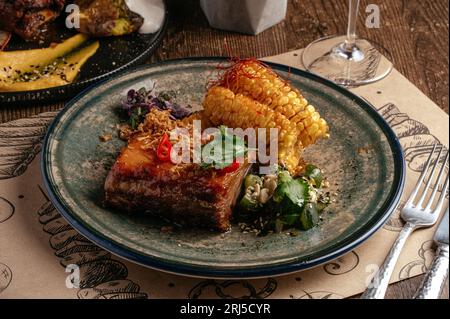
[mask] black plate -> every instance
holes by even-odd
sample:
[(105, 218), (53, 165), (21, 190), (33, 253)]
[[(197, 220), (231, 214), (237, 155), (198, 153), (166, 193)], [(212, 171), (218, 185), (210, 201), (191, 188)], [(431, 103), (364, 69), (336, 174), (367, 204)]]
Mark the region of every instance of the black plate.
[[(166, 9), (165, 18), (162, 26), (158, 32), (151, 34), (144, 34), (134, 33), (126, 36), (116, 37), (100, 38), (100, 46), (98, 50), (85, 64), (82, 68), (79, 76), (73, 83), (66, 85), (52, 88), (28, 91), (8, 92), (0, 93), (0, 106), (9, 105), (23, 105), (41, 103), (52, 103), (66, 100), (74, 96), (88, 86), (93, 83), (106, 78), (129, 67), (142, 63), (155, 51), (162, 39), (167, 28), (168, 20), (167, 4)], [(14, 34), (5, 51), (15, 50), (34, 49), (40, 46), (23, 40)], [(74, 34), (65, 28), (63, 19), (57, 22), (58, 26), (55, 37), (60, 38), (66, 38)], [(48, 46), (48, 43), (41, 46), (44, 47)]]

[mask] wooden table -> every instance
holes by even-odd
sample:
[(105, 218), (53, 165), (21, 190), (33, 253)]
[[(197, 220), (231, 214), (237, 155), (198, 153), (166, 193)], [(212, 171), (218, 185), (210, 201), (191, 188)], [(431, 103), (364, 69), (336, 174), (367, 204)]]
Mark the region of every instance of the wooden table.
[[(235, 56), (246, 57), (250, 56), (259, 57), (274, 55), (304, 47), (314, 40), (322, 36), (346, 33), (347, 1), (341, 0), (289, 0), (287, 20), (255, 37), (211, 29), (196, 0), (168, 0), (171, 15), (169, 29), (160, 48), (156, 52), (149, 62), (159, 61), (174, 58), (198, 56), (222, 56), (231, 54)], [(390, 50), (395, 67), (445, 111), (449, 112), (449, 75), (448, 62), (449, 28), (448, 20), (449, 4), (447, 0), (362, 0), (362, 9), (373, 3), (379, 5), (381, 13), (381, 29), (368, 29), (364, 27), (365, 14), (360, 14), (358, 32), (360, 36), (373, 40)], [(0, 123), (45, 111), (59, 109), (61, 105), (38, 105), (30, 107), (0, 107)], [(420, 283), (422, 276), (414, 278), (391, 285), (387, 293), (387, 298), (411, 298)], [(448, 281), (441, 297), (449, 298)]]

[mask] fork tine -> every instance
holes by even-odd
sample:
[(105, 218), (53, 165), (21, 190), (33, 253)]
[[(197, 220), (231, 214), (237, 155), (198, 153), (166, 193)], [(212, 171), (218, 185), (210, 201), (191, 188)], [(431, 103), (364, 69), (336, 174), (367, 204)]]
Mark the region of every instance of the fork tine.
[(447, 174), (446, 180), (443, 188), (437, 205), (433, 212), (434, 213), (440, 213), (441, 210), (444, 202), (444, 200), (446, 196), (447, 190), (449, 183), (449, 174)]
[(429, 167), (434, 153), (437, 146), (437, 143), (435, 143), (424, 168), (415, 187), (410, 196), (406, 204), (404, 205), (408, 205), (412, 204), (422, 184)]
[(435, 174), (437, 166), (438, 166), (440, 157), (442, 153), (443, 149), (443, 147), (441, 147), (432, 169), (425, 187), (419, 200), (416, 205), (416, 207), (422, 207), (423, 201), (425, 200), (426, 194), (427, 194)]
[[(426, 206), (425, 210), (429, 210), (430, 209), (435, 197), (442, 179), (449, 156), (449, 152), (447, 151), (445, 158), (441, 166), (441, 168), (437, 179), (434, 185), (432, 195), (431, 195), (427, 205)], [(439, 161), (439, 156), (438, 159), (436, 161), (437, 164)], [(446, 191), (444, 187), (443, 192), (445, 192)]]

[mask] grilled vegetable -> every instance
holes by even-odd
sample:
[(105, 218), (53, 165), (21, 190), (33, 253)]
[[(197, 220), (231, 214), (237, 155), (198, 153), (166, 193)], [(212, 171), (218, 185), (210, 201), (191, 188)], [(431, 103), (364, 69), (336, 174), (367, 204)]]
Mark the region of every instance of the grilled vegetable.
[(239, 61), (228, 69), (224, 74), (219, 84), (226, 87), (236, 94), (240, 93), (249, 97), (269, 107), (273, 110), (283, 115), (297, 126), (300, 136), (301, 143), (305, 147), (316, 142), (317, 139), (328, 136), (328, 126), (326, 122), (315, 109), (301, 94), (298, 90), (290, 86), (287, 82), (282, 79), (273, 71), (262, 63), (254, 59), (248, 59)]
[(80, 26), (79, 31), (82, 33), (98, 37), (113, 36), (118, 36), (131, 33), (136, 31), (143, 25), (143, 18), (138, 14), (129, 10), (125, 0), (79, 0), (74, 3), (80, 6), (79, 16), (80, 20)]
[[(240, 94), (235, 95), (231, 90), (216, 85), (215, 87), (210, 88), (203, 104), (204, 108), (204, 116), (215, 125), (224, 125), (235, 128), (240, 128), (244, 129), (251, 128), (279, 128), (279, 144), (278, 155), (280, 163), (284, 164), (293, 169), (298, 163), (292, 163), (292, 158), (296, 153), (291, 151), (296, 147), (298, 132), (295, 125), (292, 123), (283, 115), (274, 111), (268, 107), (249, 98)], [(265, 141), (270, 142), (269, 135)], [(299, 153), (301, 149), (296, 149)]]
[(249, 128), (279, 128), (279, 163), (288, 168), (290, 172), (296, 175), (302, 170), (301, 164), (301, 155), (303, 148), (316, 142), (319, 138), (328, 136), (328, 125), (312, 105), (308, 105), (307, 101), (298, 90), (292, 87), (267, 66), (254, 59), (240, 60), (228, 67), (219, 80), (213, 82), (204, 103), (206, 118), (216, 124), (225, 124), (232, 127)]

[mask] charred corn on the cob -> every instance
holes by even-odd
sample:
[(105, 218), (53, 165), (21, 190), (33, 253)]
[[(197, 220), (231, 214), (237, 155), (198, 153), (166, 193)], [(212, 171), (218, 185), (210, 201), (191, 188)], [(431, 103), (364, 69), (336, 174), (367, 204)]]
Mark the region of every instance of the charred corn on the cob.
[[(283, 114), (276, 112), (270, 108), (252, 99), (241, 94), (235, 94), (229, 89), (219, 86), (215, 86), (210, 89), (207, 94), (203, 104), (204, 108), (204, 116), (211, 121), (213, 125), (226, 125), (230, 127), (246, 129), (247, 128), (279, 128), (278, 140), (279, 138), (278, 153), (279, 162), (285, 165), (290, 169), (295, 169), (299, 162), (302, 145), (298, 142), (299, 133), (295, 124), (288, 120)], [(270, 142), (269, 137), (265, 141)]]
[(237, 94), (242, 94), (252, 98), (261, 103), (282, 114), (292, 122), (296, 124), (297, 128), (300, 133), (300, 139), (304, 147), (314, 143), (320, 138), (328, 136), (328, 126), (326, 122), (315, 109), (312, 105), (308, 105), (308, 102), (297, 89), (291, 87), (287, 82), (283, 80), (274, 72), (256, 60), (246, 60), (248, 61), (239, 62), (226, 71), (222, 78), (221, 85), (225, 86)]

